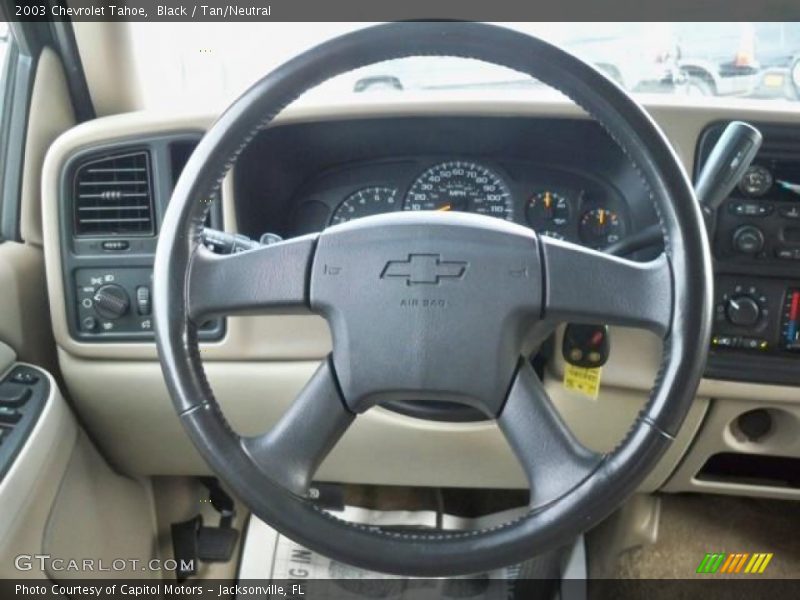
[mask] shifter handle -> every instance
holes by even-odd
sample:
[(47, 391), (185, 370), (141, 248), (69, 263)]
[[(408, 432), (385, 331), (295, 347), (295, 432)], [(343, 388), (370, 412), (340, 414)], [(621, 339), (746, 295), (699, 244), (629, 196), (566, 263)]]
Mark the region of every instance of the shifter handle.
[[(695, 193), (702, 211), (708, 230), (712, 227), (716, 210), (741, 179), (747, 169), (751, 164), (761, 146), (763, 138), (759, 130), (749, 124), (739, 121), (732, 121), (725, 129), (706, 160), (697, 179)], [(605, 248), (604, 252), (622, 256), (630, 254), (638, 250), (661, 242), (663, 238), (661, 227), (657, 225), (652, 225)]]
[(741, 121), (732, 121), (725, 129), (705, 162), (697, 179), (695, 190), (699, 202), (707, 219), (712, 215), (739, 182), (756, 155), (763, 141), (761, 132), (751, 125)]

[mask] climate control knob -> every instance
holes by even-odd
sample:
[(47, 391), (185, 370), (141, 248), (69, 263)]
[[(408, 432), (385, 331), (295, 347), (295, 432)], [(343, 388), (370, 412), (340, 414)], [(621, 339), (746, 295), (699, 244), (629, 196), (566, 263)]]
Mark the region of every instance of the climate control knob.
[(759, 228), (752, 225), (745, 225), (736, 229), (733, 234), (732, 243), (735, 250), (744, 254), (757, 254), (764, 248), (765, 240), (763, 232)]
[(128, 294), (125, 289), (118, 285), (112, 284), (108, 284), (98, 288), (93, 297), (94, 307), (98, 315), (102, 318), (110, 320), (118, 319), (126, 314), (130, 305), (130, 300)]
[(731, 297), (727, 302), (726, 311), (727, 318), (733, 325), (745, 327), (749, 327), (757, 324), (761, 317), (761, 309), (758, 303), (748, 295)]

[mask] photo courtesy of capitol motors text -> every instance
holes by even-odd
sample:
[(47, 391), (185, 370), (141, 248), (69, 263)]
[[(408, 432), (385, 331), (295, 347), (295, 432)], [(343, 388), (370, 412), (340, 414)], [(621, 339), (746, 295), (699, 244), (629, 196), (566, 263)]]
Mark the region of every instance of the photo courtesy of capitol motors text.
[(259, 598), (285, 598), (289, 600), (308, 597), (307, 584), (287, 582), (283, 583), (249, 582), (241, 582), (237, 584), (227, 582), (147, 583), (142, 582), (128, 583), (118, 583), (102, 582), (100, 583), (66, 583), (58, 584), (16, 583), (14, 592), (17, 597), (52, 598), (78, 598), (82, 599), (111, 597), (128, 598), (153, 598), (157, 597), (172, 598), (234, 598), (238, 597)]

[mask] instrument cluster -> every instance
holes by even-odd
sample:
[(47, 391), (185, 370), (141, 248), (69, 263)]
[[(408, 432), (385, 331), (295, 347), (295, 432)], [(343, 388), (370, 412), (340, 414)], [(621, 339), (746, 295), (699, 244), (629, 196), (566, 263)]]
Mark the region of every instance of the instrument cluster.
[(541, 235), (576, 242), (592, 248), (601, 249), (622, 239), (630, 231), (630, 217), (627, 203), (618, 191), (609, 183), (583, 173), (513, 161), (497, 165), (471, 160), (443, 160), (431, 159), (358, 165), (319, 178), (302, 195), (296, 217), (298, 233), (316, 230), (368, 216), (395, 211), (456, 211), (476, 213), (519, 223), (530, 227)]

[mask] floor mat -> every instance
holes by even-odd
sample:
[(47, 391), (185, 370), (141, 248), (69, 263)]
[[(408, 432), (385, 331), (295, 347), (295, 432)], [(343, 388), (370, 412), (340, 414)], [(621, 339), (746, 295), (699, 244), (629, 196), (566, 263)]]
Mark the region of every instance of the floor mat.
[[(780, 578), (800, 578), (800, 504), (796, 502), (711, 495), (662, 495), (662, 508), (657, 544), (625, 552), (619, 559), (616, 578), (684, 579), (710, 577), (696, 572), (706, 553), (774, 553), (761, 577)], [(714, 577), (742, 578), (742, 574), (725, 575), (717, 573)]]
[[(296, 584), (303, 583), (303, 596), (323, 600), (390, 600), (449, 598), (468, 600), (505, 600), (519, 598), (527, 600), (551, 600), (559, 585), (559, 573), (565, 558), (568, 572), (585, 573), (585, 567), (577, 567), (568, 549), (560, 549), (518, 565), (465, 577), (441, 579), (416, 579), (387, 575), (349, 566), (307, 549), (287, 538), (256, 517), (252, 515), (246, 531), (239, 572), (239, 583), (245, 590), (237, 596), (237, 600), (251, 600), (284, 596), (283, 592), (265, 591), (254, 584), (265, 581)], [(386, 528), (422, 529), (430, 530), (437, 526), (437, 513), (429, 511), (372, 510), (351, 506), (332, 514), (348, 521)], [(473, 519), (447, 514), (440, 515), (443, 529), (456, 531), (489, 528), (518, 517), (520, 508)], [(586, 562), (582, 550), (576, 560)]]

